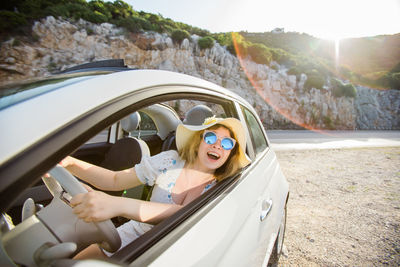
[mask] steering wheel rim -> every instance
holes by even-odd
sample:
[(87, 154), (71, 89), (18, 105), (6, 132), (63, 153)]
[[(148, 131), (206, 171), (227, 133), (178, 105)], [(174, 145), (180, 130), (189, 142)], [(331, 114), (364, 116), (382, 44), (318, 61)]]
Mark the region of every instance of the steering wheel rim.
[[(81, 193), (86, 193), (88, 192), (84, 186), (70, 173), (64, 168), (58, 164), (48, 172), (55, 181), (68, 193), (73, 197), (74, 196)], [(98, 222), (92, 222), (97, 228), (100, 234), (104, 237), (103, 242), (99, 244), (101, 247), (110, 252), (115, 252), (120, 248), (121, 244), (121, 240), (119, 235), (116, 229), (111, 220), (109, 220)], [(59, 191), (59, 187), (53, 185), (51, 188), (50, 184), (52, 183), (45, 182), (46, 187), (47, 187), (54, 197), (54, 193)]]

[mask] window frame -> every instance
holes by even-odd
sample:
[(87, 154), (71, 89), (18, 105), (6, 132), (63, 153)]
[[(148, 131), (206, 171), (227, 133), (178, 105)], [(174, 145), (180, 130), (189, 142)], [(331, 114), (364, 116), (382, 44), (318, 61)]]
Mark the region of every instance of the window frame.
[[(255, 112), (251, 110), (247, 107), (240, 105), (240, 108), (244, 122), (246, 123), (248, 135), (248, 139), (249, 141), (252, 145), (252, 158), (255, 158), (262, 154), (268, 149), (269, 149), (270, 145), (267, 138), (264, 127), (263, 127), (258, 118), (255, 114)], [(257, 128), (262, 135), (262, 139), (265, 143), (265, 147), (261, 150), (257, 149), (256, 137), (254, 135), (253, 128), (250, 126), (252, 125), (248, 119), (246, 112), (250, 115), (251, 115), (255, 122), (257, 126)]]

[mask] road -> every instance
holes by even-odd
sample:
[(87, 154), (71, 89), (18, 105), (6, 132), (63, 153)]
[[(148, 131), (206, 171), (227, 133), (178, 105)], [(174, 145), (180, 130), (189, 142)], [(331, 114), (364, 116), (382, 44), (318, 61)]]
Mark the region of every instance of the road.
[(270, 130), (266, 132), (274, 150), (312, 149), (350, 148), (357, 147), (381, 147), (400, 146), (400, 131), (325, 131), (317, 132), (306, 130)]

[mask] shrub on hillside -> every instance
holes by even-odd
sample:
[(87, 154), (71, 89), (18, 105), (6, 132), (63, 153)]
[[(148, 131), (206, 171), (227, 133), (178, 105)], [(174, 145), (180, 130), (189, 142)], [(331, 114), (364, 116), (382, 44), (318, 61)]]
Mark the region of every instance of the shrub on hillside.
[(331, 79), (332, 90), (332, 94), (336, 97), (356, 97), (357, 93), (356, 89), (351, 83), (345, 84), (341, 81), (337, 79)]
[(149, 30), (147, 29), (151, 28), (151, 24), (147, 21), (139, 17), (133, 16), (126, 18), (121, 18), (117, 20), (114, 22), (117, 26), (126, 28), (129, 31), (135, 33), (139, 32), (142, 30)]
[(168, 18), (167, 18), (161, 21), (162, 28), (166, 30), (165, 31), (171, 34), (172, 34), (172, 33), (177, 27), (174, 21)]
[(284, 50), (279, 48), (270, 48), (270, 51), (272, 55), (272, 60), (276, 61), (278, 64), (283, 65), (290, 68), (291, 67), (296, 65), (296, 62), (294, 57), (290, 54)]
[(185, 30), (183, 30), (177, 29), (172, 32), (171, 37), (175, 43), (181, 44), (182, 41), (187, 38), (188, 39), (190, 38), (190, 34)]
[(259, 64), (268, 64), (271, 62), (272, 58), (272, 54), (269, 48), (268, 49), (265, 45), (257, 43), (257, 44), (250, 43), (248, 46), (247, 50), (253, 61)]
[(322, 89), (325, 82), (325, 80), (323, 76), (316, 74), (307, 74), (308, 77), (304, 85), (305, 89), (310, 90), (311, 88)]
[(350, 84), (346, 84), (343, 88), (343, 95), (346, 97), (350, 97), (355, 98), (357, 95), (357, 91), (353, 84), (349, 83)]
[(209, 49), (213, 47), (214, 45), (214, 39), (210, 36), (205, 36), (207, 37), (203, 37), (198, 40), (198, 44), (201, 50), (202, 49)]
[(105, 21), (108, 21), (113, 18), (112, 17), (111, 11), (109, 9), (106, 5), (102, 0), (91, 0), (88, 4), (90, 9), (95, 12), (99, 13), (106, 17), (108, 19)]
[(395, 73), (391, 73), (389, 72), (377, 80), (378, 85), (388, 88), (400, 90), (400, 72)]
[(197, 27), (194, 27), (190, 25), (187, 26), (189, 26), (186, 30), (192, 34), (193, 34), (203, 37), (211, 35), (209, 34), (211, 33), (207, 30), (202, 29)]
[(400, 90), (400, 72), (396, 73), (394, 73), (391, 75), (391, 79), (390, 88), (391, 88), (395, 89)]
[[(106, 2), (104, 3), (108, 10), (111, 12), (112, 16), (113, 19), (126, 18), (128, 18), (134, 15), (138, 15), (137, 12), (135, 12), (129, 4), (121, 0), (116, 0), (112, 2)], [(81, 1), (83, 0), (79, 0), (77, 1)]]
[(81, 18), (88, 21), (98, 23), (98, 21), (104, 22), (108, 19), (104, 16), (98, 16), (92, 12), (88, 6), (76, 3), (65, 3), (67, 4), (56, 5), (47, 7), (44, 12), (46, 15), (50, 15), (56, 17), (71, 18), (77, 20)]
[(8, 11), (1, 10), (0, 13), (0, 32), (4, 32), (13, 30), (16, 28), (27, 24), (27, 22), (24, 15), (19, 13)]
[(300, 73), (302, 73), (298, 67), (291, 67), (287, 72), (288, 75), (293, 75), (298, 76), (302, 74)]
[(108, 17), (105, 15), (97, 11), (95, 11), (91, 13), (87, 13), (86, 20), (90, 22), (99, 24), (101, 23), (108, 22)]
[(209, 35), (210, 35), (210, 32), (206, 30), (195, 27), (181, 22), (177, 22), (175, 23), (178, 29), (184, 30), (190, 33), (191, 34), (195, 34), (202, 37)]
[(291, 67), (287, 72), (288, 75), (294, 75), (296, 76), (296, 80), (299, 81), (301, 77), (302, 72), (298, 67), (294, 66), (295, 67)]

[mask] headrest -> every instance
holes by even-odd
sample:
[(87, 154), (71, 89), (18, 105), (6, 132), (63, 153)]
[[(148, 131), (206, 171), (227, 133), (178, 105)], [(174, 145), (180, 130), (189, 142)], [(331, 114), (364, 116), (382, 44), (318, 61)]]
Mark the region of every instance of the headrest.
[(126, 117), (121, 120), (121, 126), (124, 131), (130, 133), (136, 130), (140, 124), (141, 118), (138, 112), (135, 112)]
[(189, 125), (202, 125), (205, 119), (213, 116), (212, 110), (208, 107), (204, 105), (197, 105), (190, 109), (186, 114), (183, 123)]

